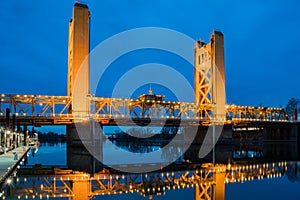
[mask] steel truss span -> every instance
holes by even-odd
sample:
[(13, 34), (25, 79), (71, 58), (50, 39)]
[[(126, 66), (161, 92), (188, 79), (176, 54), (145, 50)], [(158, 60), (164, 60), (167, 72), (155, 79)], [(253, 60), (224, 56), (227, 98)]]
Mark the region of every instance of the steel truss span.
[(72, 98), (67, 96), (30, 95), (22, 95), (2, 94), (0, 97), (0, 115), (1, 123), (5, 124), (5, 112), (8, 107), (11, 114), (16, 116), (20, 124), (47, 125), (71, 124), (75, 121), (85, 121), (90, 119), (94, 119), (102, 124), (113, 125), (117, 121), (122, 124), (127, 124), (134, 123), (135, 120), (142, 121), (146, 121), (150, 119), (159, 124), (164, 120), (171, 124), (181, 123), (194, 124), (209, 124), (218, 122), (232, 124), (246, 122), (289, 122), (288, 116), (282, 108), (257, 107), (249, 106), (226, 105), (226, 121), (213, 117), (213, 104), (204, 104), (200, 106), (194, 103), (188, 102), (179, 102), (160, 100), (145, 100), (133, 99), (113, 98), (87, 97), (89, 102), (90, 110), (88, 114), (76, 112), (76, 114), (72, 114)]

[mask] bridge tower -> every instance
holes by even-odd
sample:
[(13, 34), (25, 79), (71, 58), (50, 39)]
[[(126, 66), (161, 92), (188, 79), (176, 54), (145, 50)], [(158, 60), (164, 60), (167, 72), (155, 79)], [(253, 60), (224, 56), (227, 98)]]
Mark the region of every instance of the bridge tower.
[[(200, 107), (204, 111), (203, 116), (208, 116), (226, 120), (225, 119), (226, 115), (225, 81), (224, 58), (224, 37), (222, 33), (214, 30), (211, 35), (210, 42), (207, 44), (201, 40), (197, 41), (194, 47), (194, 83), (195, 101)], [(213, 112), (213, 115), (210, 113)]]
[(72, 98), (72, 102), (71, 109), (68, 111), (72, 114), (88, 114), (89, 110), (89, 102), (87, 98), (90, 91), (90, 81), (89, 58), (89, 44), (90, 14), (88, 6), (84, 4), (79, 3), (75, 3), (73, 9), (73, 13), (72, 18), (69, 24), (69, 30), (68, 53), (68, 96)]
[[(89, 55), (90, 45), (89, 47), (90, 31), (90, 12), (87, 5), (79, 3), (74, 4), (72, 18), (69, 24), (68, 64), (68, 95), (72, 100), (72, 104), (68, 112), (77, 118), (86, 118), (90, 111), (89, 95), (90, 91), (90, 76)], [(95, 122), (91, 119), (83, 122), (80, 120), (68, 125), (67, 126), (67, 163), (69, 167), (78, 170), (84, 168), (94, 173), (97, 167), (101, 169), (103, 165), (97, 164), (102, 158), (102, 136), (98, 126), (95, 126)], [(86, 181), (76, 185), (76, 187), (79, 191), (81, 187), (87, 187)], [(92, 155), (86, 153), (85, 148), (91, 151)], [(82, 199), (82, 195), (76, 198), (77, 199)], [(78, 162), (73, 162), (75, 160)]]

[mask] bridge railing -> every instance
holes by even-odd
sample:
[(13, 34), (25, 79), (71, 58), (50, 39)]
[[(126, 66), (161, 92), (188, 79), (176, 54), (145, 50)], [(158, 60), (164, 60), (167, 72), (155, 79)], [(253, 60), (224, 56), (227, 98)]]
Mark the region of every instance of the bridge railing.
[[(201, 117), (199, 114), (199, 109), (197, 105), (193, 103), (187, 102), (162, 101), (148, 100), (123, 99), (119, 98), (100, 98), (94, 97), (91, 102), (92, 108), (90, 113), (101, 116), (111, 116), (117, 118), (145, 118), (160, 119), (164, 118), (177, 119), (195, 119)], [(205, 118), (209, 118), (209, 116), (202, 117)]]
[(72, 102), (70, 97), (66, 96), (59, 96), (37, 95), (10, 95), (2, 94), (0, 97), (0, 116), (4, 116), (7, 108), (9, 108), (11, 113), (15, 114), (17, 116), (27, 116), (48, 117), (60, 115), (64, 115), (68, 114), (68, 110)]
[(258, 121), (279, 122), (285, 122), (289, 121), (289, 118), (287, 114), (284, 110), (283, 108), (259, 107), (261, 106), (256, 107), (252, 106), (243, 106), (231, 105), (227, 105), (226, 109), (227, 111), (227, 118), (228, 120), (239, 121)]

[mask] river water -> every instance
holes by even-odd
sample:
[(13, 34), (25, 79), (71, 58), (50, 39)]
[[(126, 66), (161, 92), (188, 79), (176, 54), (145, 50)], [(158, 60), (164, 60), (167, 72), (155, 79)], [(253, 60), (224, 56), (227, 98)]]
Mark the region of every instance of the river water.
[[(117, 171), (110, 167), (118, 161), (118, 151), (113, 151), (112, 148), (128, 152), (132, 151), (144, 153), (157, 151), (161, 146), (150, 145), (151, 149), (145, 145), (139, 145), (133, 149), (131, 144), (120, 144), (116, 145), (107, 140), (103, 145), (103, 161), (108, 163), (107, 167), (100, 165), (100, 172), (98, 171), (99, 163), (93, 159), (92, 169), (85, 166), (84, 162), (90, 163), (91, 156), (85, 151), (75, 151), (80, 153), (74, 157), (74, 150), (69, 156), (66, 143), (43, 143), (36, 149), (32, 149), (30, 154), (26, 161), (17, 172), (10, 177), (11, 183), (2, 185), (2, 198), (11, 199), (42, 198), (67, 199), (72, 195), (76, 195), (77, 199), (82, 199), (81, 195), (86, 195), (95, 199), (195, 199), (238, 199), (300, 199), (300, 174), (299, 150), (298, 145), (293, 143), (281, 144), (242, 144), (217, 146), (215, 150), (215, 164), (212, 163), (212, 153), (202, 160), (196, 156), (200, 146), (194, 145), (182, 156), (175, 163), (152, 172), (142, 173), (137, 174)], [(76, 180), (70, 181), (74, 175), (75, 171), (83, 173), (76, 177), (93, 177), (89, 184), (78, 185), (82, 193), (76, 193)], [(102, 189), (97, 182), (97, 177), (101, 173)], [(139, 163), (139, 167), (147, 166), (153, 162)], [(129, 162), (121, 165), (125, 168), (130, 165)], [(54, 167), (60, 171), (53, 172)], [(53, 190), (54, 186), (59, 188)], [(56, 179), (61, 179), (61, 183)], [(107, 189), (110, 184), (110, 190)]]

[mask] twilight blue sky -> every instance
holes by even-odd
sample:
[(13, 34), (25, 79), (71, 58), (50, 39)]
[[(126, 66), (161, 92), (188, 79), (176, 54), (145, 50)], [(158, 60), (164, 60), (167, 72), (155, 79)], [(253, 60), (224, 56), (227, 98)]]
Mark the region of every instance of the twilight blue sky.
[[(221, 30), (225, 37), (225, 55), (227, 102), (242, 105), (256, 105), (261, 103), (267, 106), (284, 106), (290, 97), (300, 97), (299, 77), (300, 71), (300, 22), (299, 1), (293, 0), (254, 0), (250, 1), (246, 0), (206, 1), (199, 0), (183, 1), (176, 0), (168, 1), (154, 0), (150, 1), (134, 0), (127, 1), (119, 0), (88, 0), (87, 2), (92, 15), (91, 40), (91, 48), (95, 47), (100, 42), (120, 32), (133, 28), (154, 26), (172, 29), (183, 33), (195, 39), (203, 39), (207, 42), (213, 29)], [(1, 75), (0, 84), (0, 93), (66, 95), (67, 87), (67, 55), (68, 23), (71, 17), (74, 0), (56, 1), (30, 0), (26, 1), (14, 0), (16, 1), (2, 1), (0, 8), (0, 53), (1, 57), (0, 62)], [(167, 53), (150, 52), (147, 57), (145, 52), (139, 57), (139, 53), (128, 55), (127, 59), (117, 61), (115, 65), (130, 67), (146, 62), (158, 62), (173, 65), (193, 83), (193, 71), (180, 68), (181, 60), (175, 61)], [(107, 71), (109, 85), (113, 84), (115, 70)], [(100, 91), (100, 95), (107, 96), (107, 91)], [(144, 92), (148, 87), (142, 87), (140, 91)]]

